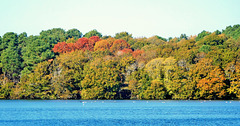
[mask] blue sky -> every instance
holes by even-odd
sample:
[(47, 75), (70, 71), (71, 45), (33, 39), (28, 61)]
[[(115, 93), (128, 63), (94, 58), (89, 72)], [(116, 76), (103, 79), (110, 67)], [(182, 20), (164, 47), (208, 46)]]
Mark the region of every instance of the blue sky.
[(195, 35), (199, 33), (203, 30), (212, 31), (225, 29), (228, 25), (240, 24), (240, 0), (0, 0), (0, 36), (3, 36), (7, 32), (14, 32), (19, 34), (26, 31), (30, 35), (38, 35), (43, 30), (47, 30), (53, 28), (62, 28), (65, 30), (76, 28), (80, 30), (83, 34), (93, 29), (96, 29), (104, 35), (114, 35), (119, 32), (126, 31), (130, 33), (135, 37), (149, 37), (154, 35), (158, 35), (166, 38), (171, 37), (180, 36), (180, 34), (184, 33), (188, 35)]

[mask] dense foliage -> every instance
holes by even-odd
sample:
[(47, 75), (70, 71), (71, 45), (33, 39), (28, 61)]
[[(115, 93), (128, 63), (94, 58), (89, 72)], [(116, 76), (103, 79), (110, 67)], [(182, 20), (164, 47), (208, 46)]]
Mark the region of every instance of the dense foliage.
[(56, 28), (41, 32), (39, 36), (29, 36), (25, 33), (18, 34), (9, 32), (0, 37), (0, 98), (3, 99), (129, 99), (227, 99), (240, 99), (240, 25), (228, 26), (220, 32), (218, 30), (212, 33), (207, 31), (203, 31), (196, 36), (189, 37), (185, 34), (181, 34), (180, 37), (171, 38), (167, 39), (159, 36), (154, 36), (147, 38), (134, 38), (127, 32), (123, 32), (117, 33), (114, 37), (108, 36), (104, 36), (96, 30), (92, 30), (84, 35), (77, 29), (71, 29), (67, 31), (60, 28)]

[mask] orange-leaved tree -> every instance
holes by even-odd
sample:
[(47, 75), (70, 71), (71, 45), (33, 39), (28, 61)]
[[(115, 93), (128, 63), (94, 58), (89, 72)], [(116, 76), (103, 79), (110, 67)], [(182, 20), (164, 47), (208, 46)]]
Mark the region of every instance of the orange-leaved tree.
[(211, 70), (207, 77), (200, 80), (197, 85), (198, 92), (197, 93), (199, 94), (200, 98), (209, 99), (219, 99), (223, 98), (226, 94), (226, 84), (224, 82), (226, 79), (224, 73), (220, 68), (216, 67), (215, 69)]
[(109, 50), (110, 49), (110, 45), (108, 41), (106, 40), (103, 40), (96, 42), (94, 47), (94, 51), (102, 51)]
[(110, 51), (113, 52), (113, 53), (118, 51), (119, 50), (123, 50), (125, 48), (130, 48), (130, 46), (125, 40), (119, 39), (114, 41), (112, 47), (111, 45)]
[(52, 50), (54, 51), (52, 52), (59, 53), (63, 53), (70, 52), (75, 50), (75, 48), (72, 43), (60, 42), (61, 43), (57, 43)]

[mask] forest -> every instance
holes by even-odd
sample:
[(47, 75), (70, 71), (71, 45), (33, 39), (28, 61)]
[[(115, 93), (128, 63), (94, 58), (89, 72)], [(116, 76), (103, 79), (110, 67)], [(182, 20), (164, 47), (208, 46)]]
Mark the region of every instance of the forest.
[(203, 31), (196, 35), (189, 36), (182, 34), (178, 37), (165, 38), (158, 36), (135, 38), (129, 32), (120, 32), (115, 34), (115, 36), (104, 36), (96, 30), (90, 31), (83, 35), (78, 29), (71, 29), (66, 31), (60, 28), (56, 28), (41, 31), (39, 35), (32, 35), (28, 36), (25, 32), (18, 34), (11, 32), (5, 33), (0, 39), (0, 99), (150, 99), (158, 100), (161, 99), (182, 99), (192, 100), (211, 99), (240, 99), (240, 25), (238, 24), (232, 26), (228, 26), (221, 31), (217, 30), (215, 32)]

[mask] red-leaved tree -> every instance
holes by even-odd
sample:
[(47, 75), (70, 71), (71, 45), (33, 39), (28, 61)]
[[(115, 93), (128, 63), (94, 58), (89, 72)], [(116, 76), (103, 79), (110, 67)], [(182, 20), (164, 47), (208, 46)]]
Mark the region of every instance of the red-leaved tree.
[(68, 44), (65, 42), (59, 42), (61, 43), (57, 43), (52, 50), (54, 51), (52, 52), (59, 53), (63, 53), (70, 52), (74, 50), (74, 46), (73, 48), (69, 42)]

